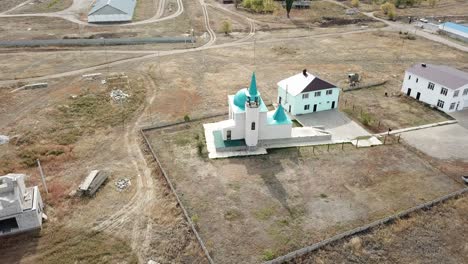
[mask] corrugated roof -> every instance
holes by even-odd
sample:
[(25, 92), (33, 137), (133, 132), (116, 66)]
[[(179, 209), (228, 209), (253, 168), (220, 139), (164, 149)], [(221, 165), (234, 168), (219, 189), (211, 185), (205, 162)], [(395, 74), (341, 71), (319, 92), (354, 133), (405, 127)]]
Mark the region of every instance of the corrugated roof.
[(293, 76), (278, 82), (278, 86), (286, 90), (287, 89), (289, 94), (295, 96), (301, 93), (326, 89), (335, 88), (336, 86), (321, 79), (307, 72), (307, 77), (302, 73), (297, 74)]
[(415, 64), (406, 71), (427, 79), (433, 82), (441, 85), (447, 88), (453, 89), (457, 89), (467, 84), (468, 84), (468, 73), (458, 70), (458, 69), (443, 65), (438, 65), (426, 64), (426, 67), (423, 67), (422, 64)]
[[(88, 14), (88, 22), (108, 22), (127, 21), (131, 21), (133, 17), (134, 10), (136, 5), (136, 0), (97, 0), (93, 6)], [(116, 11), (120, 11), (123, 13), (116, 12), (113, 14), (99, 14), (99, 10), (100, 10), (107, 6), (113, 7)]]
[(442, 28), (451, 28), (468, 34), (468, 27), (463, 25), (458, 24), (450, 22), (447, 22), (442, 24)]

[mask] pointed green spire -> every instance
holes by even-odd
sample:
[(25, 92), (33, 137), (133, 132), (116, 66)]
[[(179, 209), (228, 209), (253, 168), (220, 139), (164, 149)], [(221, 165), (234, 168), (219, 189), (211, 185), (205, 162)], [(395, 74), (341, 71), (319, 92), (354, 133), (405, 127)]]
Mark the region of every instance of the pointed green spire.
[(249, 88), (249, 92), (250, 96), (254, 97), (258, 96), (258, 94), (256, 80), (255, 72), (253, 72), (251, 79), (250, 87)]
[(289, 121), (289, 119), (284, 110), (284, 109), (281, 104), (280, 104), (273, 115), (273, 119), (279, 123), (281, 123)]

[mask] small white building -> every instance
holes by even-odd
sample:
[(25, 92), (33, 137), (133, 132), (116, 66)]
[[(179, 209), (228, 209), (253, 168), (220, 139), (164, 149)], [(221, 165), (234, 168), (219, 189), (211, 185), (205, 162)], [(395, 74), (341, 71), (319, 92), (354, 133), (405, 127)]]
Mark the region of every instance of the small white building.
[(277, 100), (278, 104), (282, 105), (286, 111), (294, 115), (306, 114), (321, 111), (335, 109), (338, 105), (340, 89), (334, 85), (315, 76), (309, 73), (304, 69), (302, 73), (300, 73), (278, 82), (278, 96)]
[(39, 190), (37, 186), (31, 187), (26, 187), (24, 181), (25, 174), (9, 174), (0, 177), (0, 236), (33, 230), (42, 228), (42, 220), (43, 202)]
[(406, 70), (401, 91), (407, 95), (437, 108), (448, 113), (468, 108), (468, 73), (459, 70), (448, 66), (427, 64), (421, 63), (413, 66)]

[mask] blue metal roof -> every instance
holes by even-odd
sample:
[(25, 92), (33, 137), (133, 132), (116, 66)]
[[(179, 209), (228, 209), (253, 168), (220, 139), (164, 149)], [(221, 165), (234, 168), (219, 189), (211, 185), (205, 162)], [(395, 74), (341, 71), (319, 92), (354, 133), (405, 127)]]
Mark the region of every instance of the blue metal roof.
[(447, 23), (443, 23), (442, 27), (445, 28), (445, 27), (454, 29), (468, 34), (468, 27), (463, 25), (458, 24), (450, 22), (445, 22)]
[[(133, 17), (134, 11), (136, 4), (136, 0), (97, 0), (93, 6), (88, 14), (88, 22), (114, 22), (131, 21)], [(111, 8), (104, 9), (109, 6)]]

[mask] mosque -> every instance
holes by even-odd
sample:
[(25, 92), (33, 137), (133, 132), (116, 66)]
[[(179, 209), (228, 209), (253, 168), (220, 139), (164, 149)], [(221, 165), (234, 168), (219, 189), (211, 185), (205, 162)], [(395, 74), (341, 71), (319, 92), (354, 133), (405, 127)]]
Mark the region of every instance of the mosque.
[[(229, 119), (214, 123), (204, 124), (207, 147), (211, 157), (219, 157), (211, 153), (214, 152), (232, 152), (241, 151), (243, 155), (256, 154), (262, 154), (266, 153), (266, 148), (272, 147), (283, 146), (287, 147), (297, 145), (301, 145), (297, 143), (325, 140), (331, 140), (331, 135), (324, 131), (310, 127), (293, 127), (293, 123), (280, 103), (275, 110), (269, 111), (262, 98), (257, 86), (255, 73), (253, 73), (251, 78), (250, 87), (239, 90), (235, 95), (228, 95), (229, 115)], [(226, 156), (238, 156), (242, 154), (234, 154)]]

